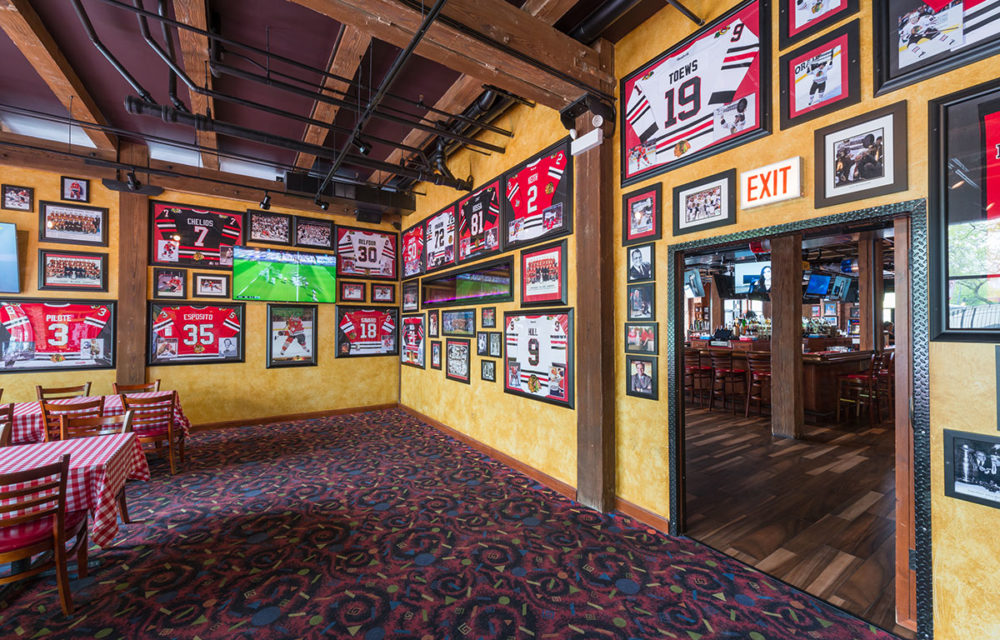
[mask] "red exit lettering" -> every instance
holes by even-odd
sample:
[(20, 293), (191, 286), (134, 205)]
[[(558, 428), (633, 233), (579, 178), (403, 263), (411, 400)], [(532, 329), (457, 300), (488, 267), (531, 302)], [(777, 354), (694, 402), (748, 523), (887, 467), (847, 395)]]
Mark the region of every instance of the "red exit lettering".
[(746, 198), (748, 202), (756, 201), (761, 199), (783, 195), (788, 193), (788, 173), (792, 168), (786, 166), (774, 170), (762, 172), (754, 175), (750, 175), (747, 180), (747, 193)]

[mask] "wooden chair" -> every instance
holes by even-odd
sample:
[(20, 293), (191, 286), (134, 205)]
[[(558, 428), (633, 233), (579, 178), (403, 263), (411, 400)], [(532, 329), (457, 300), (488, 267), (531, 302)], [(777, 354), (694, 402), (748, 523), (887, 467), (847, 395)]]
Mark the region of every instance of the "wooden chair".
[(697, 394), (700, 408), (705, 406), (705, 398), (710, 393), (712, 385), (712, 367), (703, 363), (700, 352), (695, 348), (685, 349), (684, 362), (684, 385), (685, 391), (690, 391), (692, 404)]
[[(60, 423), (61, 439), (66, 440), (74, 438), (92, 437), (121, 434), (131, 432), (132, 411), (126, 411), (124, 415), (93, 417), (77, 417), (71, 414), (63, 414), (59, 416)], [(127, 524), (133, 523), (128, 514), (124, 486), (117, 497), (122, 520)]]
[(757, 401), (758, 415), (763, 415), (763, 406), (765, 402), (770, 406), (771, 390), (771, 353), (757, 352), (748, 352), (747, 357), (747, 365), (749, 373), (749, 386), (747, 392), (745, 418), (749, 416), (752, 401)]
[(78, 418), (97, 418), (103, 416), (104, 404), (104, 398), (100, 397), (93, 400), (73, 403), (62, 403), (40, 402), (41, 408), (41, 417), (44, 425), (46, 442), (61, 439), (61, 429), (60, 416), (70, 414)]
[(40, 385), (36, 385), (37, 401), (48, 401), (67, 398), (85, 397), (90, 395), (91, 383), (89, 381), (82, 385), (67, 387), (44, 388)]
[(869, 367), (864, 371), (851, 374), (842, 374), (837, 377), (838, 384), (837, 423), (841, 421), (841, 408), (844, 403), (853, 406), (856, 419), (860, 417), (862, 405), (867, 409), (870, 424), (881, 422), (880, 402), (877, 381), (879, 372), (886, 368), (889, 355), (885, 352), (872, 352)]
[[(0, 578), (0, 584), (9, 584), (38, 574), (54, 565), (63, 613), (68, 616), (74, 612), (67, 570), (67, 554), (76, 553), (79, 577), (87, 577), (87, 509), (66, 513), (66, 489), (70, 455), (66, 453), (59, 462), (28, 470), (0, 475), (0, 563), (12, 563), (12, 573)], [(34, 556), (51, 550), (53, 557), (23, 571), (13, 572)], [(65, 542), (75, 537), (77, 542), (67, 551)], [(29, 511), (12, 517), (7, 514), (23, 511)]]
[(11, 445), (12, 438), (13, 418), (13, 411), (14, 407), (13, 402), (5, 405), (0, 405), (0, 447), (6, 447)]
[(892, 418), (895, 414), (895, 351), (884, 351), (880, 370), (876, 373), (876, 390), (879, 402), (885, 401), (887, 404), (887, 417)]
[(710, 356), (712, 364), (713, 374), (712, 391), (709, 402), (709, 409), (713, 408), (715, 397), (720, 396), (723, 404), (723, 410), (725, 410), (727, 401), (732, 399), (734, 414), (737, 406), (736, 402), (739, 397), (746, 396), (746, 369), (734, 368), (732, 352), (719, 352), (713, 351)]
[(116, 395), (131, 393), (146, 392), (158, 392), (160, 389), (160, 378), (154, 381), (142, 384), (130, 385), (123, 385), (113, 381), (113, 393)]
[(178, 449), (181, 464), (184, 464), (184, 437), (183, 430), (174, 426), (174, 410), (176, 403), (176, 392), (165, 392), (156, 397), (142, 398), (123, 396), (123, 405), (126, 411), (133, 411), (132, 428), (141, 444), (153, 443), (158, 453), (162, 453), (162, 442), (166, 441), (171, 474), (175, 474), (174, 449)]

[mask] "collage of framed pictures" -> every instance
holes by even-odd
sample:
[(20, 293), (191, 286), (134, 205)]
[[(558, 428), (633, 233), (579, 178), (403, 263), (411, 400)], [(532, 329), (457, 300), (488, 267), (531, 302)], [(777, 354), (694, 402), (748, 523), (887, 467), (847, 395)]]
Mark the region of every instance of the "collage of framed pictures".
[(781, 49), (785, 49), (814, 35), (832, 24), (858, 12), (858, 0), (827, 0), (808, 2), (797, 0), (777, 0), (779, 9), (779, 45)]
[(333, 246), (334, 225), (333, 221), (298, 216), (294, 216), (294, 237), (296, 246), (332, 250)]
[(217, 298), (230, 298), (230, 274), (202, 273), (192, 273), (192, 296), (198, 298), (204, 297)]
[(496, 179), (460, 200), (457, 206), (458, 214), (458, 262), (471, 261), (500, 251), (500, 179)]
[(0, 209), (31, 212), (34, 208), (34, 189), (30, 187), (4, 184), (0, 186)]
[(39, 205), (39, 241), (44, 242), (101, 246), (108, 247), (108, 209), (104, 208), (66, 204), (57, 202), (41, 201)]
[(187, 290), (187, 269), (163, 268), (153, 268), (153, 298), (169, 298), (184, 299), (188, 297)]
[(782, 100), (779, 108), (781, 128), (785, 129), (859, 102), (861, 78), (859, 32), (859, 21), (855, 20), (782, 56), (779, 63), (779, 75)]
[(293, 245), (293, 216), (268, 211), (248, 210), (247, 214), (248, 242), (264, 243), (290, 246)]
[(470, 357), (471, 347), (470, 340), (466, 339), (447, 338), (445, 341), (445, 378), (469, 384), (471, 379), (470, 370)]
[(397, 279), (397, 254), (398, 234), (389, 232), (368, 230), (337, 225), (335, 228), (337, 244), (337, 276), (360, 277), (372, 279)]
[(674, 236), (735, 224), (736, 220), (736, 169), (731, 169), (673, 188), (673, 232)]
[(151, 201), (151, 236), (150, 261), (152, 265), (224, 269), (231, 269), (233, 262), (233, 247), (243, 243), (244, 213), (215, 209), (197, 209), (188, 205)]
[(17, 298), (0, 300), (0, 346), (3, 356), (0, 360), (0, 373), (66, 370), (71, 369), (110, 369), (115, 367), (116, 327), (116, 302), (108, 300), (70, 300)]
[(339, 295), (338, 297), (341, 302), (365, 302), (366, 294), (366, 284), (363, 282), (353, 282), (342, 280), (338, 281), (339, 289)]
[(626, 359), (626, 372), (627, 378), (626, 393), (630, 396), (654, 400), (658, 400), (658, 383), (657, 358), (628, 355)]
[(569, 151), (570, 139), (564, 139), (511, 169), (504, 175), (503, 226), (503, 247), (508, 250), (569, 234), (573, 229), (573, 159)]
[(62, 176), (61, 179), (61, 199), (67, 201), (83, 202), (86, 203), (90, 201), (90, 183), (89, 179)]
[(268, 337), (266, 361), (267, 368), (309, 366), (317, 366), (317, 306), (313, 305), (267, 304), (267, 333)]
[(662, 184), (658, 182), (651, 186), (623, 195), (622, 210), (623, 246), (628, 246), (636, 243), (657, 240), (662, 237)]
[(39, 249), (38, 256), (39, 279), (38, 286), (39, 290), (88, 291), (105, 292), (108, 288), (107, 280), (108, 254)]
[(442, 370), (442, 344), (440, 340), (430, 342), (431, 350), (431, 358), (430, 367), (433, 369)]
[(370, 283), (370, 287), (371, 293), (370, 297), (372, 303), (389, 304), (394, 304), (396, 301), (396, 284), (390, 284)]
[(455, 264), (455, 213), (456, 207), (452, 205), (427, 218), (424, 223), (425, 227), (424, 236), (425, 273), (429, 273)]
[(219, 304), (200, 306), (152, 301), (149, 305), (149, 317), (147, 349), (147, 364), (151, 366), (193, 364), (207, 364), (244, 361), (244, 315), (245, 307), (243, 303)]
[(400, 353), (402, 364), (419, 368), (425, 368), (425, 344), (426, 338), (424, 317), (421, 313), (414, 315), (403, 315), (402, 320), (401, 340), (402, 344)]
[(518, 395), (570, 408), (574, 406), (573, 309), (504, 312), (504, 341), (506, 345), (504, 356), (504, 392)]
[(520, 298), (522, 306), (545, 305), (564, 305), (567, 301), (567, 243), (565, 239), (555, 243), (521, 251), (521, 281)]
[(403, 261), (402, 278), (406, 279), (423, 274), (425, 269), (424, 258), (424, 252), (425, 244), (424, 240), (425, 224), (421, 222), (403, 231), (401, 239)]
[(359, 306), (337, 305), (337, 318), (336, 357), (364, 357), (396, 355), (398, 351), (399, 339), (399, 314), (397, 309), (392, 307), (367, 308)]
[(471, 337), (475, 335), (476, 325), (476, 313), (475, 309), (441, 310), (441, 327), (442, 335), (447, 336), (466, 336)]
[(402, 309), (404, 313), (417, 311), (420, 307), (419, 302), (419, 282), (415, 280), (410, 282), (404, 282), (402, 285)]

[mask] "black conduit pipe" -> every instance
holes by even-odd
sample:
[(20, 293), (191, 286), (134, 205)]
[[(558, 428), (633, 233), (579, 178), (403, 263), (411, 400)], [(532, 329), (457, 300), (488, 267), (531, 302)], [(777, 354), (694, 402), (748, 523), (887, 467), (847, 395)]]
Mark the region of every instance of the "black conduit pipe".
[[(185, 104), (177, 97), (177, 77), (171, 68), (168, 78), (168, 93), (171, 103), (177, 108), (183, 110), (188, 110)], [(161, 23), (161, 28), (168, 56), (172, 59), (176, 59), (172, 38), (166, 23)], [(158, 13), (162, 16), (166, 15), (166, 0), (158, 0)]]
[(641, 0), (611, 0), (601, 4), (589, 14), (567, 35), (583, 43), (588, 44), (597, 38), (607, 28), (635, 6)]
[(156, 102), (153, 98), (124, 67), (100, 40), (96, 33), (90, 20), (82, 6), (80, 0), (71, 0), (75, 11), (90, 40), (98, 50), (138, 94), (144, 100), (150, 102)]

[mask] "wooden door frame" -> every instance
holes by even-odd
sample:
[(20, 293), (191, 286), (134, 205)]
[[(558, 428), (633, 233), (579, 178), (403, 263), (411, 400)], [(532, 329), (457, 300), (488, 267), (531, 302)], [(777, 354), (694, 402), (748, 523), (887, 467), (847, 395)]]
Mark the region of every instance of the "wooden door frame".
[[(909, 223), (909, 317), (910, 327), (909, 376), (910, 396), (904, 400), (897, 397), (897, 410), (904, 401), (908, 411), (896, 414), (897, 443), (907, 438), (912, 441), (912, 459), (897, 457), (897, 474), (899, 464), (910, 463), (913, 482), (909, 505), (897, 505), (897, 559), (905, 555), (908, 559), (906, 571), (897, 571), (897, 588), (908, 583), (910, 592), (915, 592), (915, 611), (902, 611), (903, 615), (915, 615), (917, 638), (930, 640), (933, 636), (929, 406), (929, 337), (927, 217), (926, 200), (918, 199), (709, 238), (669, 245), (669, 268), (667, 282), (667, 338), (666, 342), (669, 493), (670, 503), (670, 534), (680, 536), (685, 529), (684, 401), (683, 390), (684, 294), (683, 290), (684, 254), (695, 249), (856, 222), (905, 218)], [(909, 513), (913, 518), (906, 536), (900, 536), (900, 517), (906, 519)], [(899, 550), (900, 537), (912, 539), (915, 546)], [(897, 366), (897, 387), (901, 384), (898, 375), (904, 364)], [(897, 323), (897, 339), (901, 332)]]

